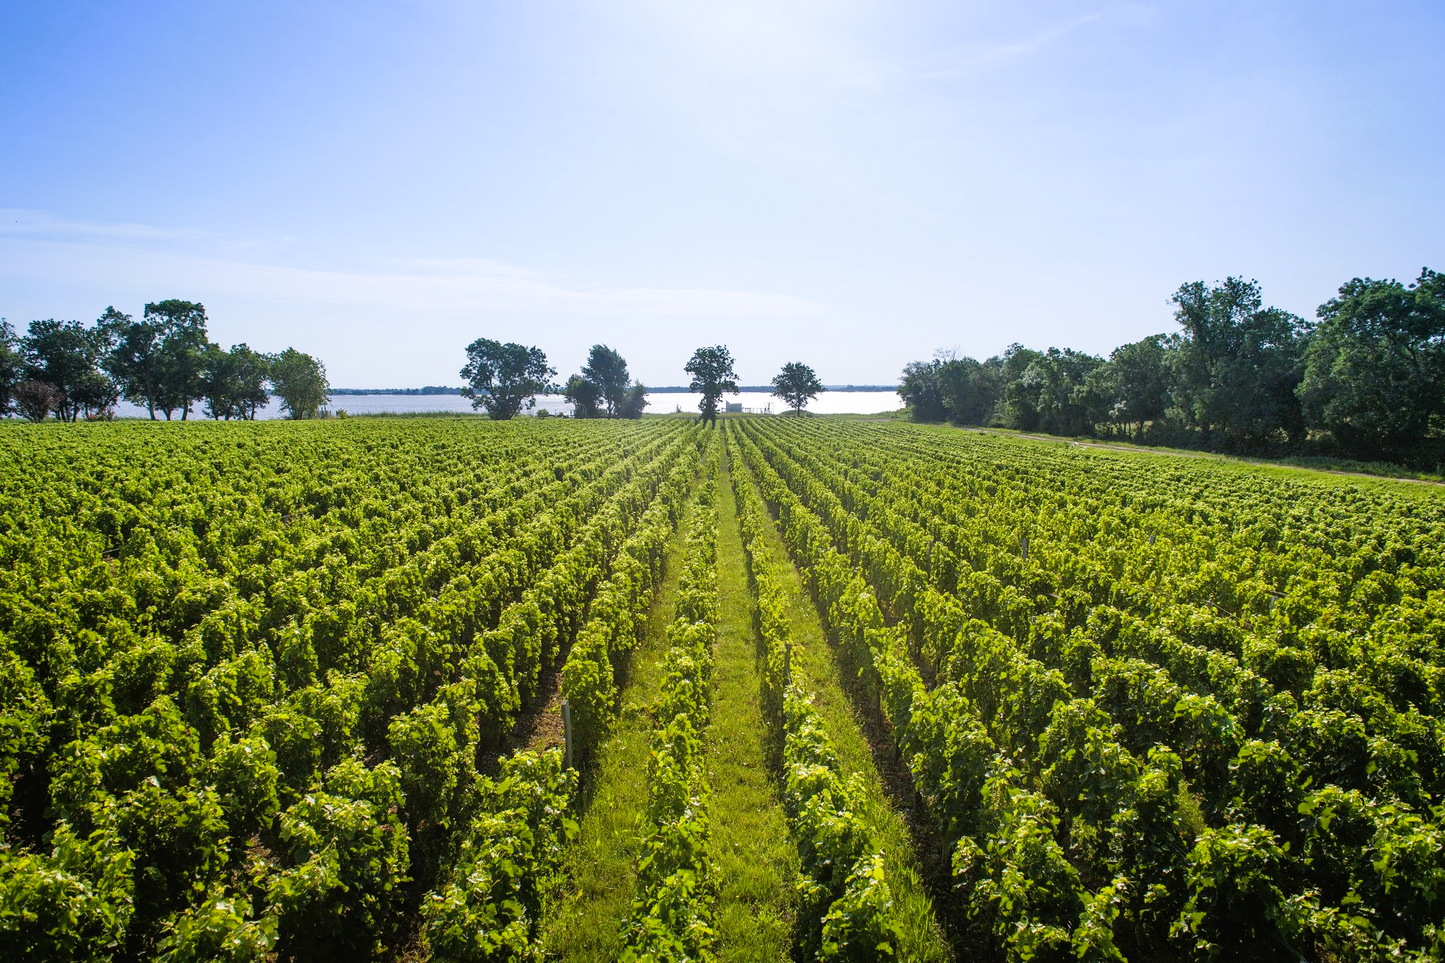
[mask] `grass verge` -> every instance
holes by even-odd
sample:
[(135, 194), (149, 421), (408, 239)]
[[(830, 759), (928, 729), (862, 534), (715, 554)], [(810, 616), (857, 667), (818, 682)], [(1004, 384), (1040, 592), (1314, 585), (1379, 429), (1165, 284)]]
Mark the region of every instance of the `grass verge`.
[(842, 671), (826, 639), (821, 620), (774, 524), (766, 525), (766, 539), (774, 558), (781, 562), (784, 575), (782, 587), (787, 597), (787, 615), (793, 643), (792, 669), (814, 693), (813, 704), (820, 714), (844, 770), (863, 774), (867, 819), (875, 836), (882, 840), (889, 884), (900, 910), (899, 916), (903, 929), (899, 959), (932, 963), (952, 960), (953, 954), (935, 914), (933, 904), (921, 874), (918, 856), (907, 823), (891, 804), (864, 730), (867, 721), (848, 696)]
[(765, 760), (766, 727), (761, 714), (751, 603), (731, 481), (725, 471), (719, 475), (718, 518), (719, 633), (715, 651), (713, 718), (708, 737), (707, 763), (713, 792), (710, 857), (719, 889), (715, 920), (718, 939), (715, 949), (720, 961), (777, 961), (789, 958), (798, 859), (778, 796), (778, 785)]
[(662, 657), (668, 649), (667, 630), (674, 613), (686, 531), (692, 507), (680, 525), (666, 559), (662, 584), (645, 622), (642, 639), (632, 653), (628, 680), (620, 695), (620, 711), (594, 762), (583, 772), (585, 808), (577, 840), (568, 855), (565, 870), (572, 890), (557, 905), (551, 919), (544, 923), (543, 945), (547, 958), (615, 963), (622, 949), (620, 927), (629, 916), (642, 840), (638, 830), (638, 817), (646, 809), (649, 741), (655, 722), (651, 713), (662, 677)]

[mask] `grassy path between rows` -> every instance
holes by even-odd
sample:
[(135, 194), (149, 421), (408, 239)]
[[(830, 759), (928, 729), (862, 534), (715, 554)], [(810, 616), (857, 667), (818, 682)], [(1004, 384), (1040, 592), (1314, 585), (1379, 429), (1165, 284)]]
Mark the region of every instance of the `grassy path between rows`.
[(719, 937), (715, 950), (720, 961), (777, 961), (789, 958), (798, 859), (780, 803), (776, 773), (770, 770), (765, 755), (766, 728), (761, 712), (751, 602), (731, 480), (725, 470), (719, 474), (718, 515), (719, 634), (715, 650), (713, 718), (709, 732), (707, 762), (713, 794), (711, 803), (712, 831), (710, 855), (719, 893), (714, 922)]
[(566, 873), (574, 888), (556, 905), (544, 927), (543, 945), (548, 958), (615, 963), (622, 949), (619, 930), (630, 911), (642, 841), (638, 831), (638, 819), (646, 807), (649, 741), (655, 725), (651, 713), (662, 677), (662, 659), (668, 648), (667, 629), (674, 616), (686, 532), (693, 508), (689, 509), (680, 524), (666, 558), (662, 583), (646, 620), (641, 641), (631, 655), (628, 679), (620, 694), (620, 708), (611, 733), (601, 747), (593, 764), (583, 773), (585, 808), (578, 836), (567, 857)]
[[(730, 474), (719, 472), (718, 513), (719, 634), (715, 651), (713, 719), (708, 731), (707, 766), (712, 791), (710, 857), (719, 896), (714, 917), (719, 961), (777, 961), (791, 958), (798, 857), (779, 799), (781, 776), (767, 761), (767, 730), (761, 713), (752, 608)], [(585, 777), (585, 809), (577, 839), (566, 859), (572, 890), (554, 908), (544, 926), (544, 949), (548, 959), (613, 963), (621, 953), (620, 927), (630, 912), (641, 842), (637, 821), (646, 804), (649, 743), (655, 724), (650, 708), (656, 700), (680, 576), (683, 542), (680, 533), (670, 548), (659, 595), (650, 610), (621, 695), (619, 717)], [(885, 843), (889, 879), (905, 928), (901, 959), (943, 963), (951, 958), (920, 876), (908, 829), (889, 803), (870, 748), (815, 609), (795, 569), (787, 565), (788, 614), (794, 639), (794, 666), (815, 693), (815, 703), (846, 769), (864, 774), (868, 820)], [(786, 564), (789, 556), (774, 526), (767, 536), (775, 557)]]
[[(788, 599), (787, 614), (793, 642), (793, 670), (814, 693), (813, 704), (818, 709), (845, 771), (862, 773), (867, 807), (866, 818), (883, 843), (889, 883), (898, 906), (904, 931), (899, 959), (913, 961), (948, 961), (954, 957), (935, 914), (932, 901), (920, 873), (920, 864), (907, 824), (889, 800), (864, 731), (866, 719), (849, 698), (841, 669), (826, 639), (820, 617), (774, 523), (766, 525), (766, 539), (775, 558), (784, 565), (783, 587)], [(753, 482), (739, 461), (734, 462), (733, 468), (743, 471), (748, 484)]]

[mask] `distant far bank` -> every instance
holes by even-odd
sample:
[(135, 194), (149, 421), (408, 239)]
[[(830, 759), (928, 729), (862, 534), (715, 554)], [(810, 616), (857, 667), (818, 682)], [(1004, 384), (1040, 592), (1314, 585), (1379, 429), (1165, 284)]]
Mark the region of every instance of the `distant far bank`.
[[(338, 396), (398, 395), (412, 396), (461, 395), (461, 387), (435, 386), (425, 386), (420, 388), (331, 388), (331, 395)], [(877, 385), (850, 385), (825, 385), (825, 390), (831, 392), (897, 392), (897, 384)], [(687, 386), (647, 387), (647, 394), (660, 394), (691, 393), (692, 389)], [(738, 393), (770, 393), (774, 390), (772, 385), (747, 385), (739, 387)]]
[[(896, 392), (898, 388), (897, 384), (881, 385), (853, 385), (825, 385), (824, 390), (828, 392)], [(686, 386), (667, 386), (665, 387), (647, 387), (648, 394), (691, 393), (692, 389)], [(738, 387), (738, 393), (771, 393), (774, 389), (772, 385), (747, 385)]]
[(460, 396), (461, 392), (461, 387), (433, 386), (426, 386), (419, 388), (333, 388), (329, 390), (333, 396), (359, 396), (382, 395), (423, 396), (450, 395)]

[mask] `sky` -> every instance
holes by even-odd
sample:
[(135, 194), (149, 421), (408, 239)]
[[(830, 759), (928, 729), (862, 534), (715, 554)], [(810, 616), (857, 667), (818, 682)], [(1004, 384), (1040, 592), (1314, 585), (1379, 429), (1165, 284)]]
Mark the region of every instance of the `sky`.
[(21, 331), (33, 318), (96, 319), (109, 304), (139, 316), (146, 302), (178, 297), (206, 304), (212, 341), (274, 351), (290, 345), (321, 358), (338, 388), (458, 384), (467, 344), (479, 336), (541, 347), (564, 381), (599, 341), (618, 349), (645, 384), (678, 385), (693, 348), (727, 344), (742, 383), (766, 383), (786, 361), (803, 360), (827, 383), (894, 383), (903, 365), (946, 349), (983, 359), (1014, 342), (1098, 352), (1176, 326), (1169, 297), (1185, 281), (1257, 278), (1266, 302), (1308, 318), (1350, 277), (1415, 279), (1423, 265), (1445, 270), (1445, 124), (1445, 4), (1430, 2), (910, 2), (906, 0), (649, 0), (132, 3), (0, 0), (0, 315)]

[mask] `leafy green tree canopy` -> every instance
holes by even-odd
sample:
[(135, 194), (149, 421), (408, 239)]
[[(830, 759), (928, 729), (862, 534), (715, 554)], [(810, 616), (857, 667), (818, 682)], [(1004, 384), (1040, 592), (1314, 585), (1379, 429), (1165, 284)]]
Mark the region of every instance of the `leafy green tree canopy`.
[(20, 341), (11, 325), (5, 319), (0, 319), (0, 418), (8, 415), (13, 409), (15, 388), (25, 379), (25, 366)]
[(1304, 349), (1310, 332), (1302, 319), (1278, 308), (1264, 308), (1258, 282), (1232, 277), (1211, 287), (1200, 281), (1182, 285), (1171, 300), (1178, 306), (1174, 317), (1185, 330), (1176, 373), (1176, 401), (1188, 424), (1203, 431), (1207, 444), (1234, 450), (1265, 450), (1273, 438), (1282, 434), (1292, 441), (1303, 437), (1305, 422), (1294, 390), (1302, 378)]
[(628, 390), (621, 401), (617, 413), (619, 417), (636, 420), (641, 418), (647, 405), (646, 394), (646, 388), (641, 382), (635, 382)]
[(291, 419), (304, 419), (318, 417), (330, 401), (330, 388), (324, 365), (318, 359), (292, 348), (287, 348), (273, 359), (270, 365), (270, 380), (275, 393), (281, 400), (281, 408)]
[(814, 398), (825, 389), (812, 368), (801, 362), (789, 362), (784, 365), (779, 374), (772, 379), (773, 395), (781, 399), (796, 412), (799, 412)]
[(471, 399), (474, 408), (486, 410), (493, 420), (507, 420), (513, 418), (525, 407), (529, 409), (535, 406), (535, 394), (556, 391), (556, 386), (549, 380), (556, 376), (556, 370), (548, 365), (545, 353), (538, 348), (512, 343), (503, 344), (491, 339), (479, 338), (466, 347), (467, 361), (459, 373), (467, 383), (462, 389), (462, 395)]
[(617, 351), (603, 344), (596, 344), (590, 349), (588, 361), (580, 373), (570, 378), (564, 391), (564, 398), (574, 405), (574, 418), (614, 417), (640, 418), (645, 405), (645, 388), (640, 383), (631, 384), (626, 362)]
[(736, 375), (731, 354), (725, 345), (698, 348), (684, 369), (692, 378), (689, 390), (702, 393), (703, 397), (699, 405), (702, 421), (716, 423), (718, 402), (724, 392), (737, 392)]
[(573, 417), (580, 419), (596, 418), (602, 415), (602, 390), (598, 384), (580, 374), (574, 374), (569, 379), (563, 391), (564, 399), (573, 405)]
[(120, 386), (125, 398), (134, 404), (146, 407), (152, 421), (156, 418), (157, 403), (161, 398), (162, 371), (160, 349), (163, 333), (159, 325), (148, 320), (136, 321), (130, 316), (110, 305), (99, 320), (110, 332), (114, 343), (105, 363), (107, 369)]
[(206, 403), (206, 413), (214, 419), (239, 420), (254, 420), (257, 411), (268, 403), (270, 395), (267, 389), (267, 382), (271, 375), (271, 360), (243, 343), (234, 346), (228, 351), (215, 344), (207, 345), (202, 377), (202, 397)]
[(1359, 457), (1396, 456), (1426, 436), (1433, 420), (1445, 413), (1445, 276), (1426, 267), (1414, 284), (1355, 278), (1341, 287), (1337, 296), (1318, 308), (1320, 323), (1305, 355), (1305, 370), (1299, 393), (1308, 422), (1329, 431), (1344, 448)]
[(1086, 384), (1089, 374), (1103, 364), (1103, 359), (1069, 349), (1049, 348), (1047, 352), (1035, 357), (1019, 377), (1007, 385), (1004, 396), (1007, 422), (1012, 426), (1025, 430), (1040, 430), (1056, 434), (1081, 434), (1088, 430), (1092, 423)]
[[(939, 350), (931, 362), (913, 362), (905, 367), (898, 390), (914, 421), (937, 422), (948, 420), (956, 424), (980, 425), (989, 423), (999, 406), (1003, 393), (1002, 372), (1006, 361), (996, 356), (983, 363), (969, 357), (956, 357), (952, 351)], [(1015, 344), (1010, 350), (1011, 354), (1020, 348)]]
[(587, 363), (581, 373), (583, 377), (597, 385), (609, 416), (616, 416), (628, 390), (630, 379), (627, 363), (617, 351), (603, 344), (596, 344), (591, 347)]
[(52, 393), (52, 409), (60, 420), (75, 421), (82, 414), (89, 416), (105, 416), (112, 409), (119, 397), (119, 391), (113, 379), (100, 368), (111, 347), (111, 337), (108, 329), (100, 325), (89, 327), (77, 321), (61, 322), (48, 319), (31, 323), (22, 344), (29, 379), (49, 386)]
[(945, 420), (947, 413), (944, 403), (940, 372), (943, 361), (937, 358), (929, 362), (915, 361), (906, 365), (897, 391), (914, 420), (918, 422), (940, 422)]
[(1133, 425), (1136, 430), (1136, 438), (1142, 442), (1146, 424), (1161, 419), (1168, 408), (1170, 381), (1168, 365), (1170, 346), (1164, 335), (1155, 335), (1118, 347), (1111, 354), (1108, 362), (1090, 376), (1093, 389), (1107, 401), (1107, 420), (1119, 425)]
[(144, 321), (158, 339), (154, 352), (155, 376), (154, 408), (164, 411), (169, 421), (173, 411), (180, 410), (182, 420), (187, 420), (193, 403), (202, 396), (202, 383), (207, 345), (207, 315), (203, 304), (178, 299), (160, 301), (144, 305)]

